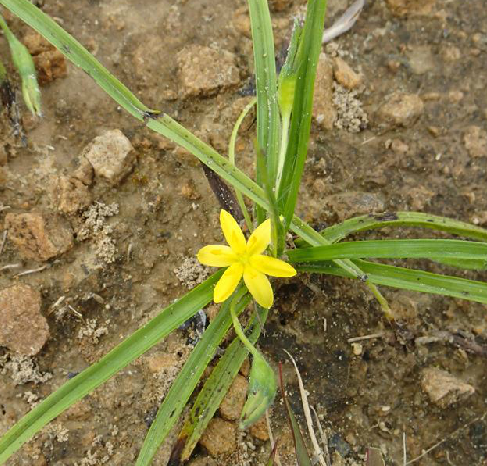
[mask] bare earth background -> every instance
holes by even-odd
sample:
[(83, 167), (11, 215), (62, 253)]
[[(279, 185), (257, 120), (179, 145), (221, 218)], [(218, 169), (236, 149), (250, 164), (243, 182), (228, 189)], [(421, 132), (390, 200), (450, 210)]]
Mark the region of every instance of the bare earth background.
[[(219, 208), (200, 167), (191, 156), (151, 132), (116, 107), (87, 75), (68, 63), (20, 22), (5, 14), (13, 30), (35, 53), (42, 84), (43, 118), (37, 121), (22, 113), (29, 146), (23, 148), (12, 132), (4, 112), (0, 121), (0, 232), (9, 231), (0, 258), (0, 434), (49, 393), (94, 361), (204, 277), (207, 272), (191, 259), (202, 245), (222, 241), (218, 220)], [(329, 225), (358, 214), (412, 210), (447, 216), (487, 227), (487, 101), (486, 90), (487, 14), (484, 0), (370, 0), (353, 30), (323, 48), (317, 84), (315, 117), (298, 214), (316, 226)], [(387, 464), (402, 464), (404, 432), (408, 461), (441, 442), (415, 465), (483, 465), (487, 458), (486, 386), (487, 316), (484, 304), (384, 289), (398, 322), (394, 328), (387, 324), (375, 300), (362, 284), (342, 279), (304, 276), (276, 283), (277, 300), (260, 347), (274, 366), (282, 360), (290, 399), (299, 419), (303, 420), (296, 379), (284, 349), (293, 354), (328, 437), (334, 465), (363, 464), (366, 447), (380, 447)], [(250, 98), (242, 94), (253, 69), (248, 13), (244, 0), (46, 0), (37, 2), (148, 105), (165, 111), (224, 153), (233, 123)], [(132, 465), (156, 410), (191, 349), (190, 331), (181, 329), (56, 420), (9, 461), (8, 465)], [(240, 376), (190, 463), (194, 465), (261, 465), (270, 454), (264, 426), (239, 434), (235, 420), (245, 395), (246, 379)], [(293, 17), (303, 13), (303, 1), (273, 0), (272, 7), (278, 53), (286, 46)], [(295, 464), (290, 433), (279, 401), (270, 415), (283, 466)], [(248, 117), (237, 143), (239, 166), (250, 169), (254, 126)], [(395, 229), (377, 232), (366, 237), (435, 237), (434, 233)], [(329, 0), (328, 26), (344, 11), (344, 1)], [(169, 444), (158, 452), (155, 465), (167, 464)], [(0, 35), (0, 57), (7, 63), (8, 47)], [(420, 265), (434, 271), (448, 271), (424, 262)], [(348, 339), (373, 334), (373, 338), (352, 342)], [(485, 273), (468, 274), (470, 278), (485, 280)], [(210, 320), (216, 309), (206, 309)]]

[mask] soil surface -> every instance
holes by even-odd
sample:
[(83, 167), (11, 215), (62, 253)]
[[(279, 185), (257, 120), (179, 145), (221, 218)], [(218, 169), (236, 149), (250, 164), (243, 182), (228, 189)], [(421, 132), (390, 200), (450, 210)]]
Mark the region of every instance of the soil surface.
[[(218, 220), (219, 206), (197, 161), (119, 109), (87, 75), (67, 62), (11, 15), (5, 14), (13, 30), (32, 49), (42, 78), (43, 119), (33, 119), (19, 102), (27, 145), (14, 135), (5, 111), (0, 120), (0, 241), (8, 233), (0, 254), (0, 297), (3, 328), (0, 332), (0, 434), (43, 398), (100, 357), (208, 274), (192, 260), (201, 246), (223, 242)], [(315, 115), (298, 214), (318, 228), (356, 215), (400, 210), (426, 212), (487, 226), (487, 97), (485, 90), (487, 39), (487, 13), (484, 0), (457, 2), (450, 0), (370, 0), (352, 30), (323, 46)], [(403, 465), (403, 456), (419, 465), (483, 465), (487, 457), (486, 384), (487, 312), (484, 304), (382, 288), (391, 305), (397, 324), (388, 323), (374, 297), (362, 283), (324, 276), (304, 276), (276, 283), (276, 303), (259, 346), (274, 366), (282, 360), (291, 404), (305, 430), (297, 380), (286, 350), (294, 356), (325, 433), (333, 465), (364, 464), (367, 448), (380, 448), (386, 464)], [(165, 111), (225, 155), (235, 119), (251, 97), (244, 95), (253, 69), (247, 4), (242, 0), (46, 0), (37, 2), (149, 106)], [(7, 462), (11, 465), (132, 465), (159, 404), (192, 348), (187, 330), (179, 330), (54, 421)], [(266, 463), (270, 449), (265, 430), (240, 433), (227, 405), (212, 424), (211, 431), (189, 460), (191, 465), (258, 465)], [(285, 49), (294, 17), (303, 13), (302, 1), (276, 0), (272, 3), (277, 52)], [(280, 400), (269, 416), (283, 466), (295, 464), (291, 436)], [(239, 166), (250, 171), (255, 124), (248, 117), (237, 142)], [(432, 232), (398, 228), (378, 231), (357, 238), (439, 237)], [(424, 262), (407, 264), (484, 281), (485, 273), (465, 273)], [(328, 26), (343, 13), (344, 1), (329, 0)], [(170, 440), (158, 453), (153, 464), (166, 465), (171, 448)], [(247, 385), (243, 377), (235, 384), (235, 403), (240, 402)], [(0, 35), (1, 61), (9, 62), (7, 41)]]

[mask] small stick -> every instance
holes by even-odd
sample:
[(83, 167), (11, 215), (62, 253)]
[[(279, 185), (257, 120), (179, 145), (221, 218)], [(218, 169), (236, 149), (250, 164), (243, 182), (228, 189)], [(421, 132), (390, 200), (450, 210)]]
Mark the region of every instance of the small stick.
[(403, 432), (402, 440), (403, 448), (403, 466), (406, 466), (407, 464), (407, 458), (406, 441), (406, 434), (404, 430)]
[(365, 4), (365, 0), (356, 0), (334, 24), (329, 28), (324, 31), (322, 38), (322, 43), (324, 44), (331, 41), (335, 38), (351, 29), (357, 20), (359, 16), (362, 11)]
[(383, 337), (384, 334), (382, 333), (374, 333), (376, 334), (371, 334), (357, 337), (349, 338), (347, 341), (350, 343), (366, 340), (374, 339)]
[(325, 460), (328, 466), (332, 466), (331, 459), (329, 454), (328, 443), (328, 438), (326, 434), (322, 428), (319, 418), (315, 409), (312, 405), (311, 407), (311, 411), (312, 410), (315, 417), (315, 421), (318, 427), (318, 429), (320, 433), (321, 440), (323, 447), (323, 451), (325, 458)]
[(22, 266), (22, 264), (21, 263), (18, 263), (14, 264), (9, 264), (2, 267), (0, 267), (0, 271), (16, 268), (18, 268)]
[(304, 412), (307, 424), (308, 429), (313, 447), (316, 455), (321, 466), (327, 466), (323, 453), (319, 446), (317, 439), (314, 432), (310, 409), (305, 388), (296, 363), (294, 359), (288, 351), (284, 350), (290, 358), (294, 366), (297, 375), (300, 393)]
[(46, 265), (35, 269), (28, 270), (18, 273), (16, 276), (15, 274), (15, 278), (23, 276), (28, 275), (42, 271), (49, 267)]
[(8, 233), (8, 230), (4, 230), (2, 234), (2, 241), (0, 245), (0, 256), (3, 252), (6, 241)]

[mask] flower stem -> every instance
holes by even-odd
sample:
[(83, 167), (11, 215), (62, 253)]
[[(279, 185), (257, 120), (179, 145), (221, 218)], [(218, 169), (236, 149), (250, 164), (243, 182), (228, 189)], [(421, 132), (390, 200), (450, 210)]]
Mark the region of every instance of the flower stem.
[[(235, 150), (237, 134), (244, 119), (256, 103), (258, 99), (253, 98), (242, 111), (237, 120), (232, 131), (231, 137), (229, 142), (228, 151), (228, 155), (229, 159), (233, 166), (235, 166)], [(243, 214), (248, 228), (251, 233), (253, 230), (253, 225), (248, 211), (245, 204), (242, 193), (238, 189), (234, 188), (237, 201)]]
[[(236, 333), (244, 345), (253, 356), (258, 355), (258, 351), (252, 344), (246, 336), (243, 330), (236, 314), (235, 309), (236, 305), (243, 295), (240, 291), (233, 299), (230, 306), (230, 312), (232, 319), (234, 328)], [(245, 288), (241, 289), (245, 291)]]

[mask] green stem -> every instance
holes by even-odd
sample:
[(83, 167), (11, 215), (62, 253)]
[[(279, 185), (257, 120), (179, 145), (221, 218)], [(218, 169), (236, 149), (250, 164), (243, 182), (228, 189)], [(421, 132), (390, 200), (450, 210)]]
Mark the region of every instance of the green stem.
[[(258, 99), (253, 98), (242, 111), (237, 120), (232, 131), (231, 137), (229, 142), (228, 153), (229, 159), (234, 166), (236, 166), (235, 161), (235, 153), (236, 139), (241, 125), (244, 119), (256, 103)], [(238, 202), (245, 219), (247, 226), (251, 233), (253, 230), (253, 224), (248, 211), (245, 204), (241, 191), (234, 187), (236, 196)]]
[(242, 297), (237, 294), (232, 301), (230, 307), (230, 311), (233, 323), (234, 328), (236, 333), (244, 345), (253, 356), (259, 353), (246, 336), (241, 326), (237, 316), (235, 310), (236, 305), (241, 298)]

